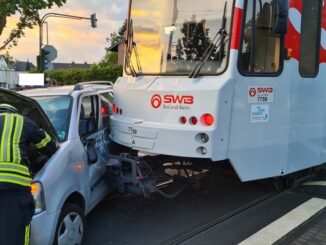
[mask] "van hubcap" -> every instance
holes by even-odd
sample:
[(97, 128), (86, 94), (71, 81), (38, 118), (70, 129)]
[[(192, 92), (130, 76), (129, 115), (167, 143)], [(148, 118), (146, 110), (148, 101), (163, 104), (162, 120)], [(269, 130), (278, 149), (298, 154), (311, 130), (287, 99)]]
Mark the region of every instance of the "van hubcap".
[(60, 224), (58, 231), (58, 245), (74, 245), (81, 244), (83, 236), (83, 222), (81, 217), (78, 213), (74, 212), (70, 212), (72, 213), (67, 214), (64, 218)]

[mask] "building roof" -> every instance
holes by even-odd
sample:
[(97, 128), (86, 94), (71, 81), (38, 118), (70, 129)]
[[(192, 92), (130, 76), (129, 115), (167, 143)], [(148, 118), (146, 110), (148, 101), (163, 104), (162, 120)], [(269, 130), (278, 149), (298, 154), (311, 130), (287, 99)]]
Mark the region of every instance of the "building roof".
[(119, 48), (119, 46), (125, 42), (124, 38), (123, 40), (121, 40), (111, 46), (106, 49), (108, 51), (114, 52), (118, 52)]
[(30, 62), (18, 61), (16, 61), (14, 65), (15, 72), (16, 71), (27, 71), (28, 69), (27, 70), (28, 66), (28, 62), (30, 66), (29, 70), (36, 69), (36, 66)]
[(0, 61), (4, 62), (1, 64), (0, 62), (0, 70), (8, 70), (9, 68), (8, 64), (7, 63), (6, 59), (4, 55), (0, 55)]
[(71, 62), (73, 63), (53, 63), (54, 68), (52, 69), (57, 70), (62, 70), (74, 68), (85, 69), (87, 69), (91, 67), (91, 64), (85, 63), (87, 62), (83, 63), (77, 63)]

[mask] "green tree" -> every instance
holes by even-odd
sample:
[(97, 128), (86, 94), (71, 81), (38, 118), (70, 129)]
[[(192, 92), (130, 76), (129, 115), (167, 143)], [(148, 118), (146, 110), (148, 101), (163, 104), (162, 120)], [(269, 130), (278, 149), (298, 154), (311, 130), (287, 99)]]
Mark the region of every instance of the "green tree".
[(125, 33), (127, 29), (127, 20), (126, 18), (122, 26), (119, 28), (119, 33), (118, 31), (119, 36), (124, 37), (125, 35)]
[(124, 39), (124, 38), (125, 37), (121, 36), (115, 32), (111, 33), (109, 38), (106, 39), (106, 40), (109, 45), (110, 46), (106, 48), (106, 50), (110, 47), (114, 45)]
[(18, 40), (24, 35), (26, 27), (32, 29), (34, 25), (38, 24), (40, 20), (39, 11), (45, 9), (49, 9), (55, 6), (61, 7), (67, 1), (65, 0), (7, 0), (0, 0), (0, 36), (2, 35), (3, 31), (6, 26), (7, 22), (7, 18), (14, 15), (19, 15), (19, 20), (15, 28), (12, 29), (8, 37), (0, 47), (0, 50), (11, 47), (17, 45)]
[(120, 36), (115, 32), (114, 32), (110, 34), (110, 38), (107, 38), (107, 42), (110, 43), (110, 46), (105, 48), (106, 52), (105, 56), (102, 59), (99, 63), (98, 65), (101, 67), (104, 67), (115, 64), (118, 64), (118, 53), (116, 52), (111, 52), (109, 49), (109, 48), (124, 39)]
[(177, 58), (179, 60), (183, 60), (183, 54), (184, 56), (183, 48), (182, 44), (181, 39), (178, 39), (176, 50)]
[(109, 48), (117, 43), (118, 43), (125, 39), (125, 34), (127, 27), (127, 18), (119, 29), (118, 33), (116, 32), (111, 33), (110, 36), (111, 37), (106, 38), (106, 42), (108, 43), (108, 47), (105, 47), (105, 49), (108, 53), (109, 52)]
[(199, 22), (198, 23), (193, 15), (191, 22), (185, 21), (181, 30), (183, 34), (182, 41), (182, 45), (178, 44), (180, 50), (185, 54), (186, 60), (192, 60), (199, 61), (203, 56), (208, 47), (211, 45), (212, 51), (210, 57), (208, 57), (208, 60), (217, 60), (217, 49), (216, 45), (212, 44), (212, 42), (208, 35), (210, 30), (206, 26), (206, 20), (204, 19)]
[(111, 33), (110, 36), (111, 37), (106, 38), (107, 44), (108, 42), (108, 47), (105, 47), (106, 53), (104, 57), (102, 59), (98, 64), (98, 66), (102, 68), (107, 67), (113, 65), (118, 65), (118, 56), (119, 56), (117, 52), (114, 52), (110, 51), (110, 47), (111, 47), (125, 39), (125, 34), (127, 27), (127, 20), (125, 20), (121, 27), (119, 29), (118, 33), (116, 32)]
[(107, 52), (106, 54), (99, 63), (98, 65), (101, 67), (104, 67), (109, 66), (114, 64), (118, 64), (118, 53), (114, 52)]
[(108, 81), (115, 82), (118, 77), (122, 76), (123, 70), (122, 66), (118, 65), (114, 65), (103, 67), (98, 66), (100, 65), (93, 65), (88, 69), (76, 69), (76, 68), (64, 70), (45, 71), (45, 77), (56, 80), (58, 84), (63, 85), (73, 85), (77, 83), (89, 81)]
[(195, 59), (196, 61), (200, 60), (203, 56), (206, 50), (210, 44), (209, 39), (206, 35), (204, 28), (205, 28), (205, 20), (201, 20), (198, 24), (197, 22), (193, 31), (192, 42), (192, 44), (195, 48), (194, 53), (195, 51)]

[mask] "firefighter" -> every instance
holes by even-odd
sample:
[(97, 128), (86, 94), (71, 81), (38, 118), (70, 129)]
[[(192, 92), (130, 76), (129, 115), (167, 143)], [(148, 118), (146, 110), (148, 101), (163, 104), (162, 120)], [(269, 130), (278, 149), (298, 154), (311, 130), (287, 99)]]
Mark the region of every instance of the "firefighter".
[(31, 174), (29, 170), (28, 149), (31, 143), (42, 154), (49, 157), (56, 151), (56, 144), (45, 131), (39, 128), (35, 122), (26, 117), (19, 114), (16, 108), (8, 104), (0, 104), (0, 243), (4, 245), (16, 245), (29, 244), (30, 224), (34, 211), (34, 200), (31, 191)]

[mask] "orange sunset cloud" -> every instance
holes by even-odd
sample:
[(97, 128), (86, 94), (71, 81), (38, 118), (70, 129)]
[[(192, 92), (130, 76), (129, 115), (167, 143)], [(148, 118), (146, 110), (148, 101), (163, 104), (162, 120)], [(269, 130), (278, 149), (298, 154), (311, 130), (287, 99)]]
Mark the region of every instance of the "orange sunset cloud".
[[(80, 62), (97, 63), (105, 54), (104, 48), (107, 46), (106, 39), (113, 31), (117, 32), (119, 28), (122, 24), (128, 13), (128, 0), (110, 0), (106, 1), (102, 0), (67, 0), (67, 4), (60, 8), (55, 8), (39, 13), (42, 16), (47, 13), (52, 12), (78, 16), (89, 17), (92, 13), (96, 13), (98, 21), (97, 28), (91, 28), (89, 20), (78, 20), (54, 18), (47, 19), (49, 30), (49, 44), (55, 46), (58, 51), (58, 57), (54, 62)], [(29, 60), (35, 64), (36, 57), (39, 51), (39, 27), (36, 26), (32, 29), (27, 29), (24, 37), (20, 39), (17, 46), (9, 49), (10, 54), (16, 59), (24, 61)], [(15, 26), (18, 20), (18, 15), (8, 18), (6, 29), (0, 37), (0, 42), (2, 42), (8, 37), (10, 32)], [(46, 30), (45, 32), (44, 42), (46, 45)]]

